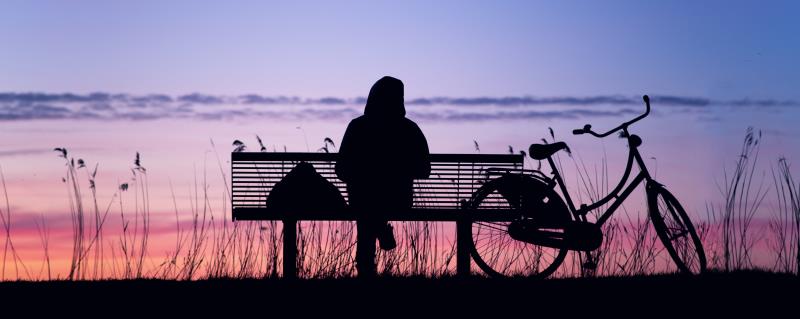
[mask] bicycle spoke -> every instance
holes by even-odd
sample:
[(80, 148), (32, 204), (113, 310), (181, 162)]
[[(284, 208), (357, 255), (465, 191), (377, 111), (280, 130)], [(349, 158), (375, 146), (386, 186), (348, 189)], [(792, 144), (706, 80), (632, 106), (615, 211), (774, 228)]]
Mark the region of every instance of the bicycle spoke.
[(506, 231), (504, 227), (508, 225), (501, 225), (497, 224), (492, 226), (489, 226), (489, 223), (483, 222), (475, 222), (475, 224), (479, 224), (485, 227), (490, 228), (497, 231)]
[[(560, 264), (566, 254), (565, 250), (540, 246), (513, 239), (508, 233), (508, 228), (511, 222), (498, 222), (474, 221), (472, 227), (472, 234), (473, 246), (477, 254), (474, 261), (484, 270), (488, 269), (505, 276), (535, 276), (546, 270), (550, 273)], [(480, 195), (474, 203), (473, 209), (492, 209), (501, 207), (510, 208), (509, 204), (496, 190), (490, 193)], [(563, 219), (569, 220), (568, 210), (564, 209)]]
[(702, 255), (702, 248), (697, 242), (696, 235), (686, 214), (675, 200), (667, 191), (662, 189), (655, 195), (657, 214), (660, 218), (660, 235), (665, 246), (672, 256), (679, 269), (696, 274), (701, 272), (705, 266), (705, 260)]
[(678, 238), (685, 237), (688, 235), (688, 231), (687, 230), (683, 230), (672, 228), (669, 229), (672, 230), (678, 230), (678, 232), (674, 233), (670, 236), (669, 237), (670, 240), (674, 240)]

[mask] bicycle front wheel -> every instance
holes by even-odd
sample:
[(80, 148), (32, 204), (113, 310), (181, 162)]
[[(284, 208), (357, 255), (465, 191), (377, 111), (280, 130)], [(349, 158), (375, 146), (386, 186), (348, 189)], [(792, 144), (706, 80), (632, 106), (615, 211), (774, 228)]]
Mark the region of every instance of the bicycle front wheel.
[(680, 271), (687, 274), (699, 274), (705, 272), (707, 264), (702, 244), (691, 221), (683, 208), (676, 198), (662, 186), (651, 182), (647, 187), (648, 202), (650, 215), (655, 229), (666, 249)]
[[(513, 221), (498, 222), (474, 220), (471, 229), (472, 257), (477, 266), (491, 277), (506, 277), (515, 276), (544, 278), (554, 273), (564, 260), (568, 252), (567, 249), (546, 247), (515, 240), (509, 235), (508, 228)], [(469, 206), (473, 209), (490, 212), (494, 209), (512, 208), (521, 213), (514, 221), (529, 221), (540, 222), (545, 221), (552, 224), (565, 224), (571, 220), (570, 214), (563, 201), (553, 189), (545, 185), (540, 181), (522, 176), (507, 176), (486, 183), (475, 192)]]

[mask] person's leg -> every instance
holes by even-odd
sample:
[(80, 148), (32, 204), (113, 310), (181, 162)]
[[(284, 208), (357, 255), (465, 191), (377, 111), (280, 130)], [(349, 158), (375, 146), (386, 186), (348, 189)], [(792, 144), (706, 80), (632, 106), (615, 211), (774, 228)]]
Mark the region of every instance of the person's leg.
[(374, 223), (366, 220), (359, 220), (357, 223), (357, 240), (356, 267), (358, 272), (358, 276), (364, 278), (376, 276), (375, 254), (376, 246), (376, 233)]
[(396, 249), (396, 242), (394, 237), (393, 228), (388, 221), (383, 221), (376, 225), (377, 229), (377, 235), (381, 249), (386, 251)]

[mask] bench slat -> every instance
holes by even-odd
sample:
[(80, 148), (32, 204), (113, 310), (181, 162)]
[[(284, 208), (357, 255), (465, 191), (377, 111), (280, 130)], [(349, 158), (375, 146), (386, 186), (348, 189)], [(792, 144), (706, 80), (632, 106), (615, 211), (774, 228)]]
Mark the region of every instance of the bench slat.
[[(235, 152), (230, 154), (233, 162), (245, 162), (249, 161), (254, 162), (277, 161), (320, 161), (335, 162), (338, 156), (338, 153), (322, 153), (300, 152)], [(487, 163), (522, 163), (523, 157), (521, 154), (441, 154), (430, 154), (429, 158), (432, 163), (437, 162), (464, 162)]]
[[(464, 217), (467, 213), (474, 217), (481, 217), (507, 219), (515, 213), (501, 197), (491, 197), (484, 200), (488, 205), (478, 210), (467, 211), (461, 207), (461, 200), (469, 200), (474, 192), (489, 178), (497, 177), (496, 172), (523, 172), (523, 156), (519, 154), (431, 154), (430, 158), (432, 169), (430, 178), (415, 180), (413, 205), (410, 210), (389, 214), (392, 220), (454, 221)], [(307, 220), (352, 220), (356, 217), (346, 211), (337, 211), (306, 213), (277, 212), (266, 207), (266, 200), (272, 188), (278, 182), (302, 160), (311, 163), (320, 174), (335, 185), (347, 201), (346, 184), (337, 178), (335, 172), (336, 153), (295, 153), (239, 152), (231, 154), (231, 180), (233, 216), (235, 220), (282, 220), (286, 219)], [(491, 215), (485, 217), (483, 211)]]
[[(454, 209), (445, 210), (437, 209), (416, 208), (404, 211), (387, 212), (381, 215), (392, 221), (457, 221), (468, 217), (472, 220), (479, 220), (489, 222), (506, 222), (518, 217), (518, 213), (510, 209), (490, 209), (476, 210)], [(234, 220), (281, 220), (288, 219), (316, 221), (349, 221), (356, 220), (357, 216), (353, 213), (348, 211), (302, 212), (294, 212), (270, 210), (265, 208), (249, 208), (242, 207), (233, 209)]]

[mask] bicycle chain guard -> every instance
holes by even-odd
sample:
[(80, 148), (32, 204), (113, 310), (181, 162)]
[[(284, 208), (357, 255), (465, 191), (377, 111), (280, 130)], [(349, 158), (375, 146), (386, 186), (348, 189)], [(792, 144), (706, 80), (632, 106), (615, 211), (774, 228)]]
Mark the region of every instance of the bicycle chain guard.
[(519, 220), (511, 223), (508, 227), (508, 233), (513, 239), (536, 245), (554, 248), (582, 251), (592, 251), (600, 247), (603, 241), (603, 235), (599, 226), (593, 223), (575, 221), (571, 221), (560, 227), (546, 226), (539, 224), (532, 220)]

